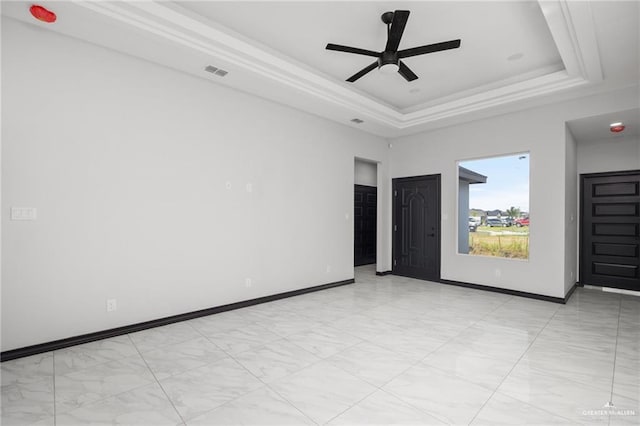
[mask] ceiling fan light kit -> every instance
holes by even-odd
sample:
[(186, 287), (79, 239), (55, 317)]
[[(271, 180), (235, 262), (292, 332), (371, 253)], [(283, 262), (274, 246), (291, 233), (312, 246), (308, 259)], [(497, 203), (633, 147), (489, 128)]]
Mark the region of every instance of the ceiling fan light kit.
[(461, 43), (460, 39), (453, 40), (401, 50), (398, 49), (410, 12), (407, 10), (397, 10), (393, 12), (389, 11), (382, 14), (381, 17), (382, 22), (387, 25), (387, 42), (384, 51), (379, 52), (347, 46), (328, 43), (325, 49), (330, 50), (369, 56), (378, 58), (377, 60), (350, 77), (345, 81), (354, 82), (377, 67), (384, 74), (397, 72), (409, 82), (419, 78), (401, 59), (446, 50), (459, 48)]
[(395, 63), (386, 63), (388, 64), (383, 64), (379, 66), (379, 69), (381, 73), (386, 74), (393, 74), (399, 71), (399, 65)]

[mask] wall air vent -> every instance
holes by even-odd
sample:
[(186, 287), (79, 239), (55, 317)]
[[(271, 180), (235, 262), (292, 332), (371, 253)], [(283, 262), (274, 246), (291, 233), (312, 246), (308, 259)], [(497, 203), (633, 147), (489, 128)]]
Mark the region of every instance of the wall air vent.
[(359, 124), (363, 123), (364, 121), (358, 118), (354, 118), (350, 120), (350, 121), (354, 123)]
[(205, 71), (206, 71), (218, 76), (223, 77), (229, 73), (225, 70), (209, 65), (205, 67)]

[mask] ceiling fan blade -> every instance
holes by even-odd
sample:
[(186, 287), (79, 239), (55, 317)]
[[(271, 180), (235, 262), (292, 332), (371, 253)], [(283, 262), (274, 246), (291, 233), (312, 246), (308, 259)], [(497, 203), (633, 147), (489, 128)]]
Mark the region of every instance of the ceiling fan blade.
[(347, 79), (346, 81), (350, 82), (354, 82), (377, 67), (378, 66), (378, 62), (376, 61), (358, 72)]
[(406, 10), (396, 10), (394, 13), (388, 38), (386, 46), (385, 51), (397, 51), (398, 47), (406, 25), (410, 12)]
[(454, 49), (460, 47), (461, 39), (456, 39), (458, 40), (453, 40), (444, 42), (427, 45), (398, 51), (398, 57), (403, 58), (436, 52), (445, 50)]
[(364, 49), (357, 48), (329, 43), (328, 43), (326, 47), (327, 50), (331, 50), (344, 52), (363, 55), (376, 57), (380, 57), (380, 53)]
[(408, 82), (418, 79), (418, 76), (408, 67), (401, 61), (399, 61), (399, 68), (398, 73), (404, 77)]

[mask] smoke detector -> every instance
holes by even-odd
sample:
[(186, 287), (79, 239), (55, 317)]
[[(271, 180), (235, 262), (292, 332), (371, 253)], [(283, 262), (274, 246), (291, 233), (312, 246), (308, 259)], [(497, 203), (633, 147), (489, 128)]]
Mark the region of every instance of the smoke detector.
[(621, 122), (610, 123), (610, 131), (614, 133), (619, 133), (625, 130), (625, 125)]

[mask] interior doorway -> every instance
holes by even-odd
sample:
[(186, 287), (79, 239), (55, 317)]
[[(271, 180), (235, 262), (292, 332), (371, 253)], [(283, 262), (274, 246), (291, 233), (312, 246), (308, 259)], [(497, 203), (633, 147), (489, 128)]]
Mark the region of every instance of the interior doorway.
[(375, 264), (377, 259), (377, 163), (357, 158), (355, 159), (354, 192), (354, 266), (360, 266), (364, 265)]

